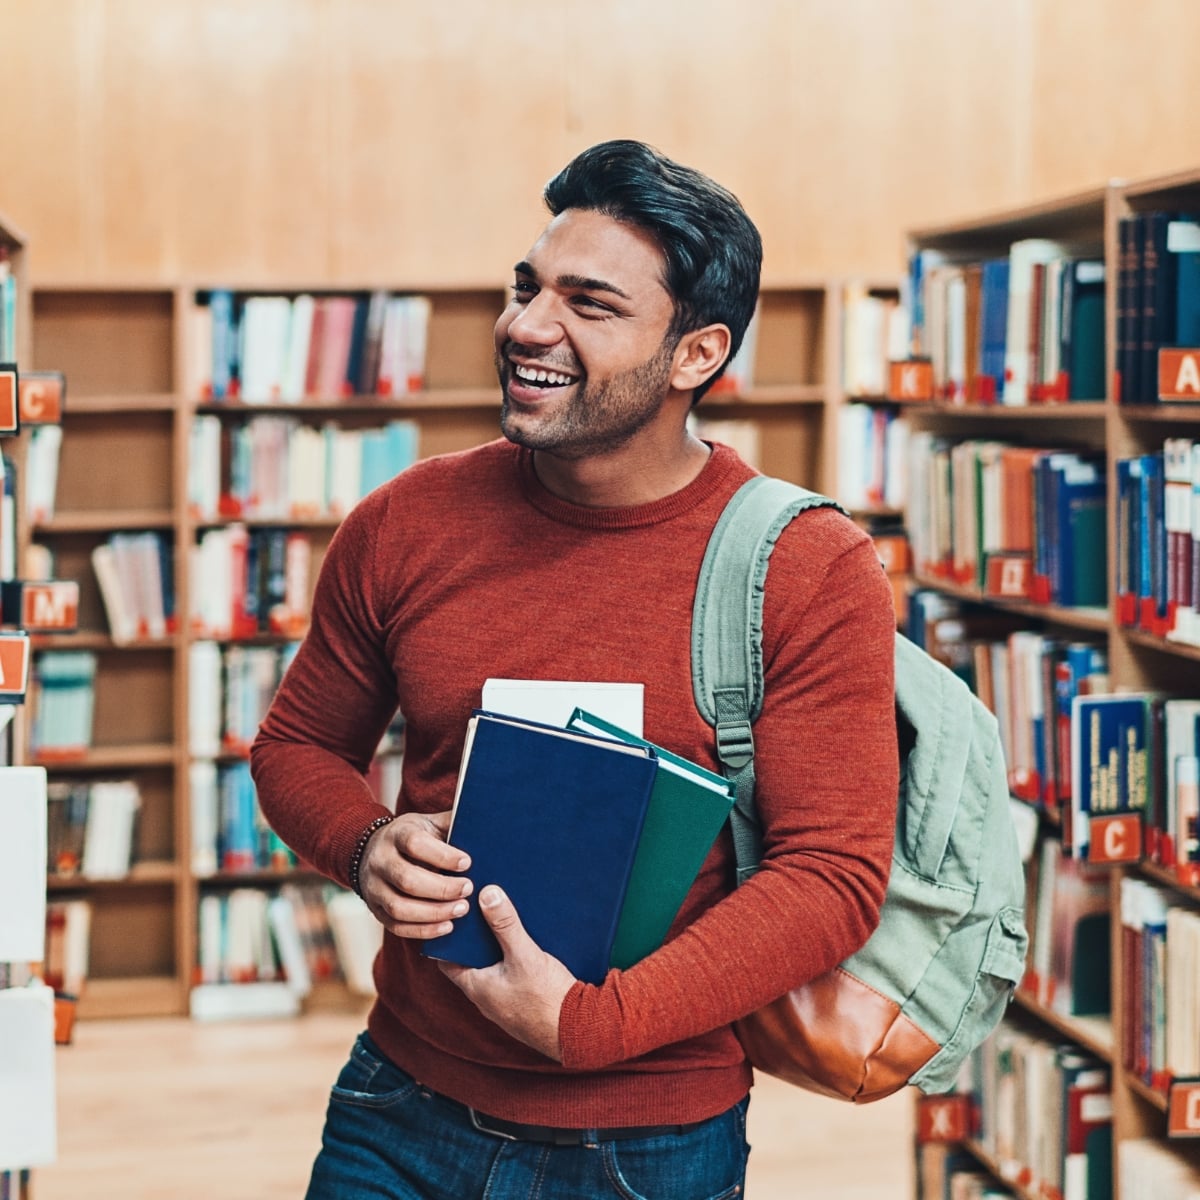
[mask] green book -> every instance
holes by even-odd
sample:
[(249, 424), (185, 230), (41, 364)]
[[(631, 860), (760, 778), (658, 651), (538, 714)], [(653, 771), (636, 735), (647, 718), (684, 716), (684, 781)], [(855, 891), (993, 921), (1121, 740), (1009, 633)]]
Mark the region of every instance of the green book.
[(661, 946), (668, 931), (732, 807), (734, 798), (731, 783), (721, 776), (576, 707), (567, 726), (655, 750), (659, 765), (620, 914), (609, 965), (622, 969), (628, 968)]

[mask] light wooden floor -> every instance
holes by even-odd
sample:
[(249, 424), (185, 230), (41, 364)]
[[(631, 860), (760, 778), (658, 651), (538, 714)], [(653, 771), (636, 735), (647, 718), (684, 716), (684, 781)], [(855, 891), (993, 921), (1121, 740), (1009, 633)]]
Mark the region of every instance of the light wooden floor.
[[(59, 1162), (34, 1173), (34, 1200), (209, 1200), (300, 1200), (317, 1145), (328, 1089), (363, 1021), (357, 1015), (315, 1014), (293, 1021), (202, 1024), (180, 1019), (80, 1023), (73, 1046), (58, 1049)], [(911, 1096), (904, 1094), (861, 1108), (819, 1098), (764, 1077), (753, 1090), (750, 1116), (751, 1165), (746, 1193), (755, 1200), (911, 1200)]]

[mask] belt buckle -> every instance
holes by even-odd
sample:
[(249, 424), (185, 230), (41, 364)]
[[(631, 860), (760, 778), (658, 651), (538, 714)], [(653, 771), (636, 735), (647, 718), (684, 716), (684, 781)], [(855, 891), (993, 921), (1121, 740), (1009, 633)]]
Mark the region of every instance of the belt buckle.
[(468, 1107), (469, 1118), (472, 1125), (476, 1130), (501, 1139), (515, 1142), (519, 1140), (515, 1135), (491, 1127), (483, 1123), (480, 1118), (480, 1114), (472, 1107)]

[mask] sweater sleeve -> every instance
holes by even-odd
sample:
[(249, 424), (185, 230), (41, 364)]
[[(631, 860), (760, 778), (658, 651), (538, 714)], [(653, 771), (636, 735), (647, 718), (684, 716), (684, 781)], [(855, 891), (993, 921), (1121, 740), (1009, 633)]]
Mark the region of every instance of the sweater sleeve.
[(575, 984), (560, 1013), (560, 1046), (566, 1067), (597, 1070), (732, 1022), (795, 987), (830, 970), (862, 945), (877, 925), (891, 861), (898, 782), (893, 673), (895, 620), (890, 591), (869, 540), (860, 537), (834, 557), (801, 613), (789, 613), (787, 598), (797, 577), (799, 554), (784, 551), (804, 522), (794, 522), (781, 537), (768, 572), (764, 615), (765, 701), (755, 728), (756, 802), (764, 832), (764, 856), (760, 872), (708, 910), (655, 953), (624, 972), (612, 971), (602, 986)]
[(396, 690), (383, 646), (383, 634), (371, 587), (375, 532), (383, 524), (387, 493), (376, 493), (357, 507), (338, 528), (323, 561), (316, 588), (310, 629), (276, 693), (251, 750), (252, 771), (263, 814), (282, 839), (304, 860), (336, 881), (349, 886), (349, 867), (357, 841), (373, 820), (389, 812), (374, 799), (364, 776), (381, 736), (397, 707)]

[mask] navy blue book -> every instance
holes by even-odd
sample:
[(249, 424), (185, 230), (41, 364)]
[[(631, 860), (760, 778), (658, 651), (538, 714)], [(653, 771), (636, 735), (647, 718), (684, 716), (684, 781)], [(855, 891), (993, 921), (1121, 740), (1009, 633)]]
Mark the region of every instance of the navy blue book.
[(579, 980), (599, 984), (607, 974), (616, 930), (657, 770), (654, 749), (479, 711), (469, 723), (448, 841), (469, 854), (473, 863), (467, 874), (474, 884), (468, 913), (455, 921), (451, 933), (423, 942), (424, 955), (472, 967), (486, 967), (501, 960), (500, 948), (477, 905), (479, 891), (490, 882), (505, 889), (529, 934), (541, 948), (562, 961)]

